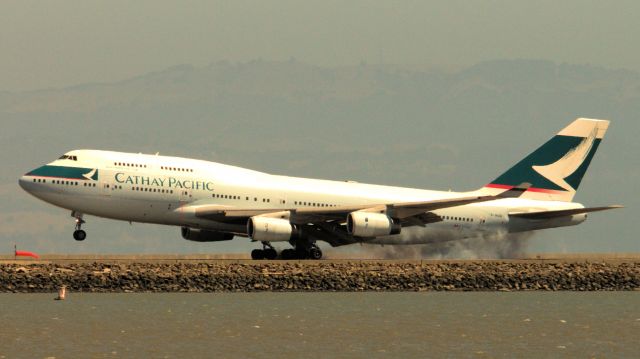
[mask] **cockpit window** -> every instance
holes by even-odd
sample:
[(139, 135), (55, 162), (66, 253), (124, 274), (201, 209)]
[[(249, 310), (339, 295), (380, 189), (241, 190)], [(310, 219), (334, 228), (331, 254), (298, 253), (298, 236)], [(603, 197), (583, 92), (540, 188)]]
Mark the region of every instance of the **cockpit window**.
[(77, 156), (73, 156), (67, 155), (65, 154), (58, 158), (61, 160), (67, 159), (75, 161), (77, 161)]

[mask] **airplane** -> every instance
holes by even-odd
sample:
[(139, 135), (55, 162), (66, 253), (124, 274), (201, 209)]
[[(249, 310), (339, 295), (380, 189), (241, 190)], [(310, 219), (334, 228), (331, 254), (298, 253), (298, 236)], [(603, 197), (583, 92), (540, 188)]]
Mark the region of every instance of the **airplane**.
[[(71, 150), (52, 162), (28, 172), (18, 180), (25, 191), (41, 200), (70, 211), (75, 220), (74, 240), (85, 241), (84, 216), (90, 215), (124, 221), (180, 226), (183, 239), (200, 242), (228, 241), (239, 235), (263, 245), (251, 252), (252, 259), (320, 259), (323, 254), (316, 242), (323, 241), (333, 246), (366, 243), (395, 245), (426, 244), (441, 240), (456, 240), (500, 233), (512, 233), (576, 225), (585, 221), (588, 213), (622, 207), (618, 205), (588, 207), (571, 201), (609, 125), (607, 120), (578, 118), (537, 149), (494, 180), (477, 190), (465, 192), (437, 191), (366, 184), (349, 181), (333, 181), (282, 176), (196, 159), (96, 150)], [(291, 246), (278, 253), (271, 242), (288, 242)], [(419, 236), (402, 236), (409, 227), (421, 228)]]

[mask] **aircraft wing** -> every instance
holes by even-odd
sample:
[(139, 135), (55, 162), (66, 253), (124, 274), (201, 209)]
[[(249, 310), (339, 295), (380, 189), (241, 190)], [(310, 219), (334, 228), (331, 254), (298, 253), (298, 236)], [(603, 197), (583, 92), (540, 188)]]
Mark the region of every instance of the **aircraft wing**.
[(517, 197), (527, 189), (520, 186), (505, 191), (497, 195), (492, 195), (457, 197), (429, 201), (369, 204), (324, 208), (298, 208), (264, 209), (231, 207), (214, 204), (209, 205), (205, 204), (194, 205), (193, 209), (196, 217), (223, 222), (237, 221), (239, 219), (245, 220), (250, 217), (263, 215), (277, 217), (281, 215), (286, 217), (294, 224), (314, 224), (318, 222), (337, 221), (344, 221), (349, 213), (356, 211), (387, 213), (393, 218), (399, 219), (404, 225), (414, 225), (418, 223), (425, 224), (440, 221), (438, 216), (430, 212), (435, 210), (475, 203), (507, 198)]
[(533, 212), (511, 213), (508, 215), (511, 217), (515, 217), (529, 219), (548, 219), (567, 216), (587, 213), (606, 210), (620, 208), (624, 207), (620, 205), (610, 205), (610, 206), (583, 208), (561, 210), (543, 211)]
[[(252, 208), (243, 208), (204, 203), (188, 205), (180, 208), (186, 212), (190, 212), (198, 218), (239, 225), (245, 224), (250, 217), (259, 216), (264, 216), (287, 219), (293, 224), (307, 228), (309, 235), (326, 242), (333, 246), (339, 246), (355, 243), (359, 240), (347, 233), (345, 223), (349, 213), (357, 211), (384, 213), (397, 220), (403, 227), (416, 226), (423, 226), (427, 224), (442, 221), (441, 217), (434, 213), (435, 210), (500, 199), (517, 197), (526, 191), (527, 187), (518, 186), (496, 195), (489, 195), (456, 197), (427, 201), (391, 203), (369, 204), (324, 208), (286, 208), (274, 209)], [(239, 235), (247, 235), (242, 233), (235, 233)]]

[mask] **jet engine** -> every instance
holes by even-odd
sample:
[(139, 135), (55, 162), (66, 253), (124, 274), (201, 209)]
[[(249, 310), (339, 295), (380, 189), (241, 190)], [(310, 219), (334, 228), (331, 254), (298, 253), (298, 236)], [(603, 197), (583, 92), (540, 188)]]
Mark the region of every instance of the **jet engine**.
[(293, 227), (287, 219), (256, 216), (250, 218), (247, 223), (247, 231), (248, 235), (252, 240), (259, 241), (289, 241), (292, 237), (293, 231)]
[(374, 237), (398, 234), (401, 232), (401, 227), (400, 223), (383, 213), (359, 212), (350, 212), (347, 217), (347, 230), (349, 234), (358, 237)]
[(181, 227), (181, 233), (182, 237), (186, 240), (200, 242), (206, 242), (225, 241), (233, 239), (234, 235), (230, 233), (219, 232), (192, 228), (186, 227)]

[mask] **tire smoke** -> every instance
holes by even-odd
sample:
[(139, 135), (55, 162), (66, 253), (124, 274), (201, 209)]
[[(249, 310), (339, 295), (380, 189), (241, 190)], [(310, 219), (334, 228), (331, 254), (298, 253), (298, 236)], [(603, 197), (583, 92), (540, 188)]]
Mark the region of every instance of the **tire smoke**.
[[(513, 259), (522, 258), (526, 253), (529, 241), (533, 237), (533, 232), (524, 232), (522, 233), (500, 233), (488, 234), (478, 237), (462, 239), (456, 239), (443, 237), (439, 240), (424, 244), (375, 245), (366, 243), (361, 246), (362, 254), (381, 259)], [(405, 243), (411, 243), (420, 242), (420, 237), (421, 228), (410, 228), (401, 234)]]

